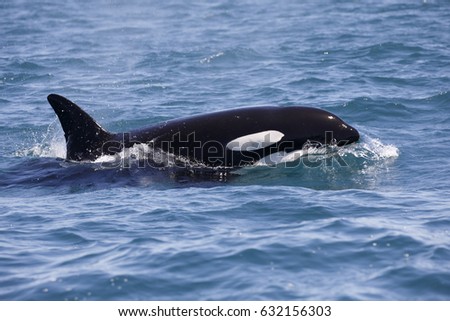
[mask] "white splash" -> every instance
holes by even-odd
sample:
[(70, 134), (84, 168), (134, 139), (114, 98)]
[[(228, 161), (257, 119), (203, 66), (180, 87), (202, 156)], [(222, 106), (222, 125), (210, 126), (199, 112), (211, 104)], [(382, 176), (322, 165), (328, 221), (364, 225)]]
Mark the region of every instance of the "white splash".
[(34, 141), (31, 147), (25, 147), (21, 148), (15, 152), (15, 156), (31, 156), (35, 157), (58, 158), (66, 158), (66, 145), (65, 141), (64, 136), (57, 120), (55, 119), (48, 127), (46, 133), (41, 137), (37, 137), (35, 134), (33, 138)]
[(143, 143), (141, 144), (136, 144), (131, 147), (122, 149), (119, 153), (112, 155), (103, 155), (97, 158), (93, 163), (100, 164), (108, 168), (118, 167), (119, 168), (127, 168), (133, 165), (133, 164), (138, 167), (151, 167), (160, 168), (178, 166), (182, 164), (194, 164), (194, 163), (180, 156), (175, 155), (150, 146), (147, 144)]
[(398, 157), (400, 153), (398, 148), (394, 145), (390, 144), (383, 144), (380, 139), (376, 138), (372, 138), (366, 135), (361, 142), (352, 145), (347, 148), (340, 151), (341, 156), (350, 154), (358, 158), (362, 158), (374, 161), (381, 160), (390, 159), (394, 159)]
[(200, 62), (202, 64), (207, 64), (211, 62), (213, 60), (219, 57), (224, 55), (224, 52), (218, 52), (218, 53), (211, 55), (207, 57), (201, 59)]
[(352, 157), (359, 159), (367, 160), (372, 162), (393, 160), (399, 156), (399, 150), (396, 146), (389, 144), (384, 144), (378, 139), (365, 136), (361, 142), (347, 146), (342, 147), (332, 146), (306, 146), (302, 149), (293, 151), (288, 153), (283, 151), (274, 153), (263, 158), (256, 162), (254, 166), (273, 166), (279, 164), (294, 162), (306, 156), (309, 157), (316, 157), (316, 160), (324, 159), (333, 155), (337, 155), (341, 157)]

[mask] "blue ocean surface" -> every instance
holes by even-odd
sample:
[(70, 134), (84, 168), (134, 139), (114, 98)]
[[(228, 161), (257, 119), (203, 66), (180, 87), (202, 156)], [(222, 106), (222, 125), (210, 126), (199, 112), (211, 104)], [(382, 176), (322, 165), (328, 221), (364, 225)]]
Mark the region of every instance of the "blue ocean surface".
[[(309, 1), (282, 0), (278, 1), (58, 1), (4, 0), (0, 5), (0, 300), (450, 300), (450, 2), (445, 0)], [(225, 175), (206, 175), (128, 165), (105, 169), (97, 163), (66, 162), (64, 133), (46, 98), (49, 93), (62, 94), (80, 105), (108, 130), (121, 132), (184, 116), (248, 106), (313, 106), (332, 112), (359, 130), (362, 139), (357, 144), (292, 163), (244, 168)]]

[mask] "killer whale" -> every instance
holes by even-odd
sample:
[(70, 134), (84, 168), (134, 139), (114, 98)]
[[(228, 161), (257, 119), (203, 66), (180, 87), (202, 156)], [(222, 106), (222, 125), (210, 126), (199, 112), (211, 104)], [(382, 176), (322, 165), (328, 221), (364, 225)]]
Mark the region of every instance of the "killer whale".
[(344, 146), (358, 141), (360, 136), (357, 130), (332, 113), (318, 108), (294, 106), (290, 107), (256, 107), (240, 108), (203, 114), (171, 120), (145, 128), (132, 130), (124, 133), (111, 133), (104, 129), (87, 113), (75, 103), (60, 95), (50, 94), (47, 99), (60, 121), (65, 137), (67, 150), (66, 159), (70, 161), (93, 161), (103, 155), (112, 155), (137, 144), (145, 144), (152, 148), (169, 153), (195, 164), (199, 164), (209, 167), (240, 167), (254, 164), (264, 158), (276, 153), (290, 153), (301, 149), (307, 144), (313, 143), (324, 145), (334, 144), (338, 146)]

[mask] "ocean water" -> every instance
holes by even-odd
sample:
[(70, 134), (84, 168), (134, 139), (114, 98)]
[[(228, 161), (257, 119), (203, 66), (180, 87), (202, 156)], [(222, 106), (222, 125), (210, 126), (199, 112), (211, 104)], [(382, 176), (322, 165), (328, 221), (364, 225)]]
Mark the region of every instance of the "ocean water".
[[(1, 1), (0, 7), (0, 300), (450, 300), (450, 1), (389, 0), (367, 1), (194, 1), (16, 1)], [(126, 131), (178, 117), (245, 106), (270, 105), (279, 106), (302, 105), (317, 107), (333, 112), (361, 131), (361, 141), (354, 145), (293, 163), (245, 168), (224, 176), (180, 173), (170, 168), (159, 169), (130, 166), (105, 169), (97, 163), (79, 164), (66, 162), (63, 131), (45, 96), (55, 92), (75, 101), (110, 131)]]

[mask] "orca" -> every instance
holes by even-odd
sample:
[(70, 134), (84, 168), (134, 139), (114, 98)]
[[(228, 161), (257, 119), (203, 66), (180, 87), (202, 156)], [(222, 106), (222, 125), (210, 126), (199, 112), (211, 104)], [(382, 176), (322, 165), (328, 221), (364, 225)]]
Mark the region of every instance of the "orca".
[(247, 107), (208, 113), (171, 120), (141, 129), (136, 129), (121, 133), (111, 133), (104, 129), (89, 115), (73, 102), (58, 94), (50, 94), (47, 98), (59, 119), (64, 133), (67, 150), (66, 159), (70, 161), (93, 161), (103, 155), (114, 155), (137, 144), (144, 144), (153, 149), (159, 150), (194, 164), (211, 167), (237, 168), (253, 164), (272, 155), (287, 155), (303, 148), (309, 144), (344, 146), (358, 141), (360, 136), (357, 130), (332, 113), (318, 108), (294, 106), (286, 107)]

